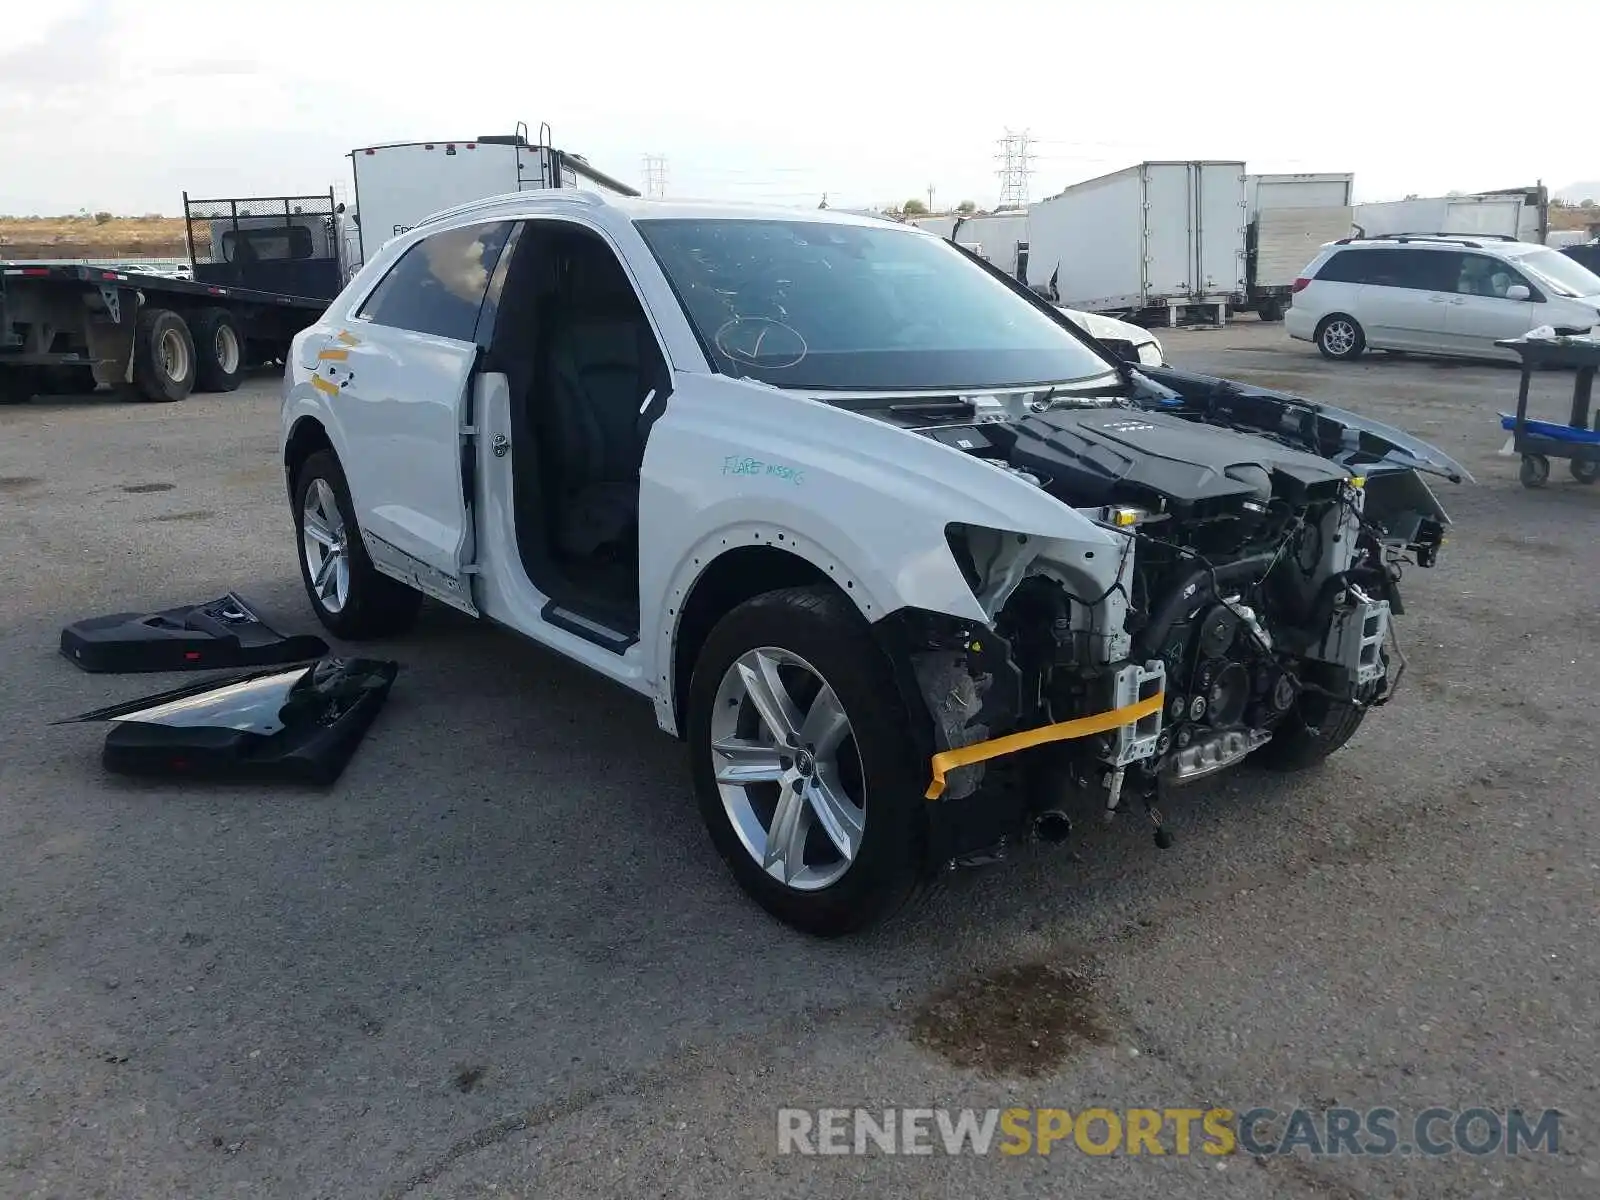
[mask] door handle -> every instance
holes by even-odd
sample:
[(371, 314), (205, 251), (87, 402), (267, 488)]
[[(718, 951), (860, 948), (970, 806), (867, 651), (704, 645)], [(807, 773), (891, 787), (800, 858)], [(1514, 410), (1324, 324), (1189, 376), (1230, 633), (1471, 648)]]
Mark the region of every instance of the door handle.
[(1438, 294), (1434, 294), (1429, 296), (1429, 301), (1433, 303), (1446, 303), (1447, 301), (1443, 295)]

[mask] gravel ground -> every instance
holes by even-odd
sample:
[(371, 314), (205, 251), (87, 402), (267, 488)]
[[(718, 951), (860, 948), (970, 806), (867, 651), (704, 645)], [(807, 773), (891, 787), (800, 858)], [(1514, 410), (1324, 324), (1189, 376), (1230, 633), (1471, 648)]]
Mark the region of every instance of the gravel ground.
[[(649, 706), (511, 636), (435, 609), (390, 651), (406, 664), (388, 705), (339, 784), (326, 791), (132, 784), (100, 771), (99, 728), (45, 722), (166, 686), (168, 678), (82, 675), (54, 654), (59, 625), (76, 616), (197, 601), (236, 587), (290, 630), (310, 630), (276, 458), (275, 380), (166, 408), (86, 398), (0, 409), (0, 1104), (0, 1195), (11, 1197), (906, 1196), (1167, 1195), (1468, 1197), (1600, 1195), (1595, 1133), (1599, 867), (1588, 684), (1597, 671), (1600, 488), (1521, 489), (1493, 413), (1514, 403), (1514, 370), (1391, 359), (1329, 365), (1272, 326), (1164, 333), (1172, 361), (1363, 409), (1439, 442), (1478, 477), (1441, 495), (1457, 522), (1439, 569), (1410, 572), (1401, 635), (1412, 665), (1397, 699), (1327, 768), (1289, 781), (1251, 771), (1187, 793), (1168, 816), (1177, 845), (1161, 853), (1133, 820), (955, 879), (912, 919), (853, 942), (816, 944), (773, 925), (725, 877), (694, 814), (684, 751), (656, 732)], [(1508, 1157), (1090, 1156), (1066, 1143), (1051, 1155), (807, 1157), (777, 1154), (777, 1107), (1136, 1107), (1560, 1108), (1559, 1152)], [(1559, 415), (1570, 375), (1541, 377), (1538, 408)]]

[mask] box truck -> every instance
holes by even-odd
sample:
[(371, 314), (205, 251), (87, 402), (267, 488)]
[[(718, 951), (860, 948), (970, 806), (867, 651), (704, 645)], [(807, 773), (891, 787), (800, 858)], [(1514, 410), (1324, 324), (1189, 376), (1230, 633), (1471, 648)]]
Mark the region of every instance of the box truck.
[(1246, 264), (1247, 304), (1265, 321), (1280, 320), (1292, 294), (1293, 281), (1324, 244), (1352, 234), (1353, 173), (1298, 173), (1294, 174), (1253, 174), (1246, 176)]
[(1147, 162), (1074, 185), (1032, 207), (1028, 212), (1025, 281), (1056, 303), (1084, 311), (1128, 314), (1138, 320), (1162, 317), (1172, 326), (1182, 318), (1225, 321), (1227, 309), (1245, 302), (1246, 177), (1242, 161), (1166, 161)]

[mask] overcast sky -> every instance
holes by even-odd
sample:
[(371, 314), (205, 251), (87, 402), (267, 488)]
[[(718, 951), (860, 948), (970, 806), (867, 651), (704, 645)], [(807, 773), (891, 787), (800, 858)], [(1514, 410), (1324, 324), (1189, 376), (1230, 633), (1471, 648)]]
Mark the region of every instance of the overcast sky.
[(897, 203), (934, 187), (936, 206), (997, 200), (998, 140), (1009, 127), (1035, 137), (1032, 197), (1147, 158), (1242, 158), (1252, 171), (1354, 171), (1359, 200), (1600, 178), (1600, 143), (1595, 140), (1593, 0), (1485, 7), (1418, 0), (1121, 1), (993, 0), (961, 5), (854, 0), (520, 3), (515, 0), (450, 0), (445, 4), (309, 0), (10, 0), (0, 52), (0, 213), (181, 212), (181, 193), (215, 196), (317, 192), (347, 179), (350, 148), (385, 141), (465, 139), (548, 121), (556, 144), (639, 186), (646, 153), (666, 156), (666, 194), (693, 197), (857, 206)]

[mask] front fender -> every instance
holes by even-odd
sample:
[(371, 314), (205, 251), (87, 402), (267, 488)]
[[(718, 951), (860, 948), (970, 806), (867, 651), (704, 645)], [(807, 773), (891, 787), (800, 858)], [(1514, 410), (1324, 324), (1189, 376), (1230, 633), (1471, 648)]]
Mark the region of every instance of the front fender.
[(803, 396), (721, 377), (684, 376), (651, 430), (640, 477), (640, 601), (645, 623), (656, 625), (654, 677), (669, 678), (681, 603), (710, 563), (733, 548), (764, 543), (801, 557), (834, 580), (870, 622), (907, 607), (987, 624), (990, 618), (961, 571), (946, 538), (950, 524), (980, 526), (1035, 540), (1056, 561), (1075, 555), (1097, 595), (1115, 579), (1118, 538), (1027, 481), (937, 441)]

